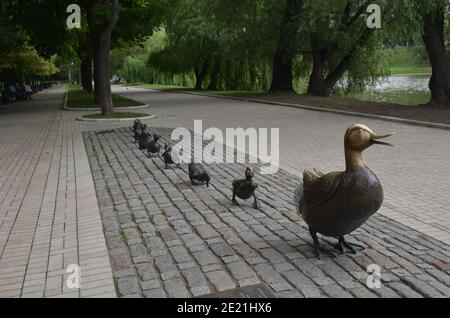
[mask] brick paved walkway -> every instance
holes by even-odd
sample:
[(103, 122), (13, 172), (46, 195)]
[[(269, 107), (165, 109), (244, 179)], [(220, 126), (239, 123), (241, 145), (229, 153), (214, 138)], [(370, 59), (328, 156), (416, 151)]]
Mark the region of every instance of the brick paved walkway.
[[(0, 297), (85, 297), (92, 296), (107, 297), (116, 296), (98, 208), (91, 173), (79, 127), (70, 115), (60, 110), (65, 89), (54, 89), (38, 94), (33, 102), (21, 103), (3, 109), (0, 114)], [(71, 263), (82, 266), (82, 289), (69, 289), (65, 283), (69, 275), (64, 271)]]
[[(219, 259), (216, 253), (221, 247), (215, 236), (205, 242), (209, 249), (196, 252), (215, 256), (217, 262), (202, 266), (196, 257), (183, 268), (162, 270), (164, 277), (160, 275), (164, 258), (156, 262), (158, 255), (130, 258), (127, 245), (109, 256), (103, 232), (96, 194), (81, 132), (123, 127), (127, 124), (89, 124), (74, 121), (82, 112), (60, 111), (64, 89), (53, 89), (36, 95), (34, 102), (20, 103), (0, 110), (0, 297), (115, 297), (116, 293), (113, 282), (121, 278), (135, 277), (136, 272), (149, 273), (141, 280), (147, 284), (136, 288), (132, 294), (154, 296), (161, 292), (152, 277), (164, 280), (165, 294), (177, 287), (177, 272), (189, 276), (183, 283), (198, 279), (200, 283), (192, 287), (188, 283), (186, 290), (191, 295), (222, 289), (214, 284), (243, 285), (264, 280), (265, 270), (278, 277), (269, 286), (276, 287), (278, 282), (287, 281), (291, 289), (279, 290), (280, 295), (307, 295), (283, 274), (301, 268), (282, 250), (295, 241), (292, 237), (280, 240), (281, 247), (273, 246), (270, 239), (290, 233), (299, 237), (295, 247), (304, 258), (302, 268), (314, 274), (303, 273), (298, 279), (308, 278), (315, 283), (310, 292), (333, 295), (321, 285), (336, 285), (337, 280), (327, 270), (327, 266), (336, 266), (336, 262), (317, 263), (311, 256), (309, 242), (292, 214), (255, 214), (248, 212), (237, 215), (233, 209), (215, 216), (231, 229), (230, 238), (211, 225), (212, 229), (202, 223), (215, 224), (213, 214), (192, 213), (185, 221), (193, 233), (217, 231), (239, 258)], [(447, 167), (450, 151), (446, 146), (450, 132), (316, 112), (197, 96), (116, 87), (115, 91), (152, 105), (146, 111), (159, 116), (148, 124), (154, 127), (192, 127), (194, 119), (203, 119), (205, 127), (281, 127), (282, 179), (295, 180), (289, 173), (299, 176), (303, 169), (313, 166), (325, 171), (342, 169), (342, 135), (346, 126), (356, 121), (366, 123), (377, 131), (396, 130), (401, 134), (393, 140), (397, 148), (372, 150), (367, 153), (367, 162), (383, 181), (387, 196), (385, 205), (378, 216), (361, 233), (369, 232), (373, 241), (367, 242), (360, 233), (355, 237), (370, 245), (388, 241), (382, 250), (389, 259), (397, 265), (392, 270), (395, 277), (406, 273), (399, 267), (404, 267), (410, 274), (420, 270), (422, 275), (418, 284), (403, 280), (392, 283), (391, 290), (400, 296), (413, 291), (428, 295), (414, 286), (431, 286), (441, 294), (447, 295), (448, 278), (444, 271), (449, 269), (448, 248), (444, 243), (450, 244), (450, 222), (448, 218), (450, 171)], [(245, 243), (256, 235), (266, 240), (270, 246), (251, 246), (254, 252), (271, 249), (253, 264), (247, 263), (252, 274), (235, 274), (225, 263), (248, 262), (247, 251), (236, 248), (239, 243), (229, 240), (243, 228), (252, 226), (251, 219), (270, 223), (255, 230), (241, 231), (249, 237), (239, 238)], [(164, 243), (184, 228), (182, 224), (171, 232), (137, 228), (145, 234), (155, 233), (162, 241), (152, 241), (152, 252), (169, 247), (176, 252), (178, 242)], [(69, 290), (64, 283), (68, 275), (64, 270), (70, 264), (80, 264), (82, 268), (82, 290)], [(358, 266), (338, 264), (348, 276), (362, 271), (369, 258), (387, 260), (379, 255), (362, 255), (355, 261)], [(173, 181), (161, 184), (146, 179), (146, 187), (150, 187), (160, 199), (167, 193), (173, 194)], [(123, 279), (118, 286), (119, 295), (128, 288), (132, 291), (137, 281)], [(269, 261), (277, 250), (288, 265), (276, 266)], [(117, 195), (115, 205), (143, 189), (142, 184), (139, 189)], [(133, 231), (123, 231), (121, 242), (133, 243)], [(156, 230), (167, 221), (149, 214)], [(241, 167), (231, 167), (227, 175), (236, 175)], [(130, 206), (142, 204), (140, 197), (131, 200)], [(315, 275), (332, 279), (321, 283), (319, 278), (311, 279)], [(155, 201), (158, 206), (178, 201), (170, 197), (169, 203)], [(187, 255), (180, 248), (177, 262)], [(134, 261), (147, 261), (147, 265), (135, 266)], [(105, 177), (114, 183), (113, 170)], [(218, 166), (216, 176), (223, 176), (224, 170)], [(287, 230), (278, 233), (277, 227), (280, 223)], [(356, 290), (343, 288), (347, 292), (357, 296)], [(203, 274), (210, 269), (220, 275)], [(113, 222), (102, 224), (109, 231)], [(94, 175), (98, 187), (99, 174), (97, 170)], [(228, 195), (228, 186), (219, 193)], [(137, 154), (133, 162), (143, 162)], [(345, 256), (341, 262), (353, 264)], [(141, 243), (144, 250), (149, 241), (145, 240)], [(188, 256), (192, 259), (194, 253), (188, 248)], [(169, 173), (168, 179), (180, 180)], [(397, 240), (390, 243), (387, 234)], [(129, 210), (123, 209), (124, 221)], [(164, 180), (168, 177), (161, 173), (158, 177)], [(150, 265), (155, 260), (154, 275)], [(232, 252), (224, 246), (224, 254)], [(381, 215), (389, 217), (399, 222), (393, 222)], [(111, 237), (106, 236), (111, 249)], [(421, 232), (442, 242), (434, 241)], [(357, 283), (355, 288), (361, 287), (362, 281)], [(214, 270), (215, 263), (222, 268)], [(140, 219), (133, 215), (132, 222)], [(201, 200), (201, 193), (194, 193)], [(265, 233), (264, 226), (272, 233)], [(417, 232), (403, 226), (413, 227)]]
[[(309, 233), (303, 221), (293, 211), (292, 194), (300, 179), (283, 171), (271, 177), (258, 176), (256, 180), (260, 186), (258, 193), (264, 207), (258, 212), (248, 203), (236, 208), (230, 201), (232, 180), (242, 177), (245, 166), (237, 164), (211, 166), (212, 188), (191, 187), (185, 164), (179, 169), (165, 170), (161, 158), (149, 159), (133, 142), (130, 128), (85, 133), (85, 140), (95, 182), (115, 279), (121, 297), (186, 297), (199, 296), (264, 282), (278, 297), (450, 297), (450, 272), (441, 266), (450, 262), (450, 250), (448, 246), (382, 216), (376, 216), (352, 237), (367, 247), (367, 251), (356, 256), (340, 256), (335, 259), (316, 260)], [(383, 267), (383, 288), (371, 290), (366, 287), (368, 265), (374, 263)], [(151, 133), (159, 133), (166, 141), (170, 139), (170, 129), (151, 129)]]

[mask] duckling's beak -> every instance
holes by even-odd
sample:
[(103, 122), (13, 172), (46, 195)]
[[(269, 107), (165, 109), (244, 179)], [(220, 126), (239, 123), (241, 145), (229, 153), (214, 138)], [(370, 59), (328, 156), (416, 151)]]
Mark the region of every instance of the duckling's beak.
[(393, 132), (389, 133), (380, 135), (374, 133), (371, 137), (371, 145), (382, 145), (394, 147), (391, 143), (380, 141), (380, 139), (384, 139), (390, 137), (397, 134), (395, 133), (397, 132)]

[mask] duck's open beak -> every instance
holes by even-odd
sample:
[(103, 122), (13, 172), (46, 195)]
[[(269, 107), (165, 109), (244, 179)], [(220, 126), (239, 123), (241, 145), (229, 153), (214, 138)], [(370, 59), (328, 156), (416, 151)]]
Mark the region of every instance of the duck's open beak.
[(397, 132), (393, 132), (389, 133), (380, 135), (374, 133), (371, 137), (371, 144), (374, 145), (382, 145), (389, 146), (393, 147), (394, 145), (391, 144), (386, 142), (380, 141), (380, 139), (384, 139), (390, 137), (397, 134), (395, 133)]

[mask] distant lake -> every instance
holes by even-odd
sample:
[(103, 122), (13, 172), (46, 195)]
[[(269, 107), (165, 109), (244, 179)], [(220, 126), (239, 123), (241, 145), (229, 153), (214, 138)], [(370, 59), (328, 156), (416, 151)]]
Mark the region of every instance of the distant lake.
[(384, 102), (401, 104), (406, 105), (414, 105), (427, 103), (430, 98), (430, 92), (428, 86), (430, 75), (406, 75), (404, 76), (391, 76), (384, 82), (379, 84), (375, 87), (368, 90), (360, 94), (351, 94), (350, 96), (361, 100), (365, 100), (377, 102)]

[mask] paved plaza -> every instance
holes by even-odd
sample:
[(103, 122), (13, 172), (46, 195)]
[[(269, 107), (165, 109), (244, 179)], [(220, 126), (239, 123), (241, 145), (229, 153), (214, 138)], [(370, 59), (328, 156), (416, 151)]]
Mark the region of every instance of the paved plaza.
[[(450, 207), (449, 131), (293, 108), (192, 95), (116, 87), (116, 92), (150, 105), (145, 111), (158, 116), (147, 123), (167, 140), (173, 127), (193, 128), (194, 119), (202, 119), (204, 127), (249, 127), (280, 128), (281, 172), (271, 177), (257, 176), (263, 208), (260, 212), (244, 205), (240, 208), (232, 207), (229, 201), (231, 180), (243, 174), (243, 165), (210, 166), (214, 182), (210, 190), (199, 187), (192, 188), (187, 181), (186, 167), (165, 171), (160, 160), (149, 160), (133, 143), (126, 123), (97, 124), (74, 121), (84, 112), (61, 111), (65, 88), (57, 88), (38, 94), (33, 102), (15, 104), (0, 111), (0, 297), (193, 297), (263, 282), (279, 297), (450, 297)], [(381, 212), (354, 235), (353, 239), (367, 246), (366, 251), (355, 256), (340, 256), (335, 259), (316, 260), (304, 223), (292, 210), (292, 194), (303, 170), (314, 167), (324, 171), (343, 170), (343, 137), (346, 127), (355, 122), (364, 123), (378, 132), (395, 130), (399, 135), (391, 139), (396, 148), (372, 148), (365, 153), (366, 162), (384, 184), (386, 199)], [(366, 286), (366, 266), (373, 263), (383, 266), (383, 289), (370, 291)], [(71, 264), (79, 264), (82, 270), (82, 289), (69, 289), (65, 283), (69, 274), (64, 271)]]

